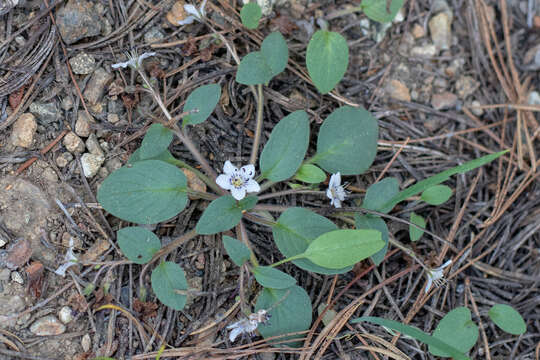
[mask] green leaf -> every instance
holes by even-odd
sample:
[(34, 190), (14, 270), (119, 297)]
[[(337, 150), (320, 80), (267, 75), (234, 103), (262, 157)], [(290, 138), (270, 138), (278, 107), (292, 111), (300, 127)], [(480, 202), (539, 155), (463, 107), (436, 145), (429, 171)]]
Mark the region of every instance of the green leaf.
[(238, 240), (228, 236), (224, 235), (223, 238), (223, 244), (227, 253), (231, 259), (237, 266), (241, 266), (250, 259), (251, 253), (249, 249), (245, 244)]
[(217, 84), (207, 84), (209, 85), (204, 85), (194, 90), (187, 98), (182, 112), (186, 112), (197, 109), (198, 112), (187, 115), (183, 118), (183, 125), (192, 124), (192, 125), (204, 122), (211, 114), (214, 110), (221, 96), (221, 87)]
[(252, 271), (257, 282), (261, 285), (266, 288), (279, 289), (285, 289), (290, 287), (296, 284), (296, 280), (289, 275), (279, 270), (272, 267), (264, 266), (257, 266)]
[[(272, 228), (275, 243), (282, 254), (286, 257), (291, 257), (303, 253), (308, 247), (311, 242), (319, 236), (330, 231), (338, 229), (335, 224), (326, 218), (303, 208), (294, 207), (288, 209), (282, 213), (277, 222)], [(294, 264), (302, 269), (317, 273), (329, 275), (344, 273), (350, 271), (353, 267), (348, 267), (338, 270), (330, 269), (316, 265), (308, 259), (298, 259), (293, 261)]]
[(161, 243), (158, 237), (153, 232), (141, 227), (127, 227), (120, 229), (117, 233), (117, 241), (120, 248), (127, 258), (137, 264), (144, 264), (151, 260), (153, 256), (161, 247)]
[(309, 121), (306, 111), (300, 110), (292, 113), (281, 120), (273, 129), (269, 139), (262, 152), (260, 158), (260, 162), (261, 176), (274, 182), (278, 182), (292, 177), (300, 166), (305, 156), (309, 141)]
[(390, 200), (387, 203), (384, 207), (388, 207), (393, 208), (396, 204), (420, 193), (433, 186), (441, 183), (449, 179), (452, 175), (464, 173), (484, 165), (494, 160), (509, 151), (505, 150), (500, 152), (488, 155), (472, 160), (461, 165), (444, 171), (421, 181), (416, 184), (405, 189), (400, 192)]
[(303, 164), (299, 169), (294, 178), (297, 180), (302, 181), (306, 183), (317, 184), (322, 182), (326, 179), (326, 175), (321, 169), (314, 165), (310, 164)]
[[(409, 225), (409, 233), (411, 241), (415, 242), (419, 240), (422, 236), (424, 232), (424, 231), (412, 225)], [(426, 223), (425, 219), (421, 216), (413, 212), (411, 212), (410, 217), (410, 222), (422, 228), (426, 228)]]
[(468, 360), (470, 359), (457, 349), (443, 341), (420, 330), (418, 328), (403, 324), (399, 322), (376, 317), (362, 317), (351, 320), (351, 323), (369, 322), (383, 326), (397, 331), (420, 341), (431, 346), (437, 346), (437, 348), (442, 349), (456, 360)]
[(388, 228), (384, 220), (380, 216), (355, 214), (355, 227), (358, 229), (370, 229), (377, 230), (381, 232), (381, 237), (385, 244), (383, 248), (371, 256), (372, 261), (378, 266), (383, 260), (388, 250), (389, 234)]
[(242, 210), (251, 210), (256, 205), (258, 201), (258, 197), (255, 195), (249, 195), (242, 199), (243, 200), (238, 201), (238, 207)]
[(376, 183), (375, 183), (368, 187), (362, 206), (362, 207), (366, 209), (371, 210), (387, 213), (392, 209), (382, 207), (394, 196), (399, 192), (399, 184), (397, 179), (392, 177), (387, 177)]
[(505, 304), (496, 304), (489, 310), (488, 314), (491, 320), (502, 330), (508, 333), (515, 335), (520, 335), (526, 332), (526, 325), (521, 315), (514, 309), (510, 306)]
[(392, 21), (402, 6), (403, 6), (404, 0), (391, 0), (388, 10), (387, 7), (387, 0), (363, 0), (360, 6), (368, 18), (375, 21), (382, 23), (387, 23)]
[(323, 94), (330, 92), (343, 77), (347, 69), (348, 63), (349, 51), (347, 43), (344, 37), (338, 33), (324, 30), (320, 30), (315, 32), (308, 44), (306, 56), (306, 63), (309, 75), (319, 92)]
[[(255, 307), (255, 311), (270, 309), (269, 314), (272, 317), (268, 323), (259, 325), (258, 330), (263, 337), (267, 338), (279, 335), (303, 331), (310, 327), (312, 319), (312, 307), (310, 298), (304, 289), (296, 285), (286, 289), (275, 289), (265, 288), (259, 293)], [(281, 337), (275, 341), (282, 341), (285, 339), (301, 339), (303, 335), (297, 335), (285, 338)], [(281, 344), (277, 346), (301, 346), (301, 342)]]
[(143, 160), (135, 163), (129, 167), (123, 167), (110, 174), (99, 187), (97, 195), (98, 200), (105, 210), (115, 216), (127, 221), (143, 224), (152, 224), (167, 220), (176, 215), (185, 208), (187, 201), (187, 179), (181, 170), (174, 166), (158, 160)]
[(282, 72), (285, 68), (287, 64), (288, 60), (288, 49), (287, 44), (284, 38), (279, 31), (274, 32), (266, 36), (261, 45), (261, 52), (271, 70), (271, 76), (273, 77), (277, 75)]
[(259, 23), (262, 13), (260, 6), (255, 2), (249, 2), (244, 5), (241, 10), (240, 15), (242, 23), (246, 28), (251, 29), (256, 29)]
[(133, 164), (136, 162), (146, 160), (159, 160), (176, 166), (178, 164), (178, 160), (172, 156), (172, 155), (168, 149), (157, 155), (153, 157), (149, 158), (142, 158), (141, 152), (141, 148), (140, 147), (133, 152), (128, 160), (127, 164)]
[(353, 265), (366, 258), (371, 256), (383, 248), (385, 244), (381, 237), (381, 232), (377, 230), (359, 230), (345, 229), (331, 231), (321, 235), (310, 244), (304, 253), (305, 257), (320, 266), (333, 269), (337, 269)]
[[(433, 337), (442, 341), (455, 348), (461, 352), (466, 353), (473, 347), (477, 340), (478, 336), (478, 328), (475, 323), (471, 320), (471, 313), (469, 309), (465, 307), (458, 307), (444, 316), (433, 333)], [(435, 356), (448, 357), (454, 356), (453, 354), (442, 348), (437, 345), (428, 345), (429, 352)]]
[(186, 291), (188, 286), (184, 271), (178, 264), (166, 261), (168, 262), (162, 262), (152, 271), (151, 280), (152, 288), (158, 299), (164, 304), (176, 310), (180, 310), (183, 309), (186, 303), (187, 296), (179, 293), (176, 291)]
[(246, 85), (267, 84), (272, 78), (283, 71), (288, 61), (288, 50), (287, 45), (282, 35), (278, 32), (273, 32), (266, 37), (261, 46), (261, 51), (252, 52), (246, 55), (240, 62), (236, 76), (236, 82)]
[(161, 154), (166, 151), (173, 139), (173, 133), (169, 129), (165, 127), (161, 124), (152, 124), (149, 128), (142, 142), (140, 149), (140, 154), (141, 158), (145, 159), (149, 159), (157, 156)]
[(212, 201), (203, 213), (196, 226), (196, 231), (198, 234), (205, 235), (214, 234), (231, 229), (239, 223), (242, 217), (242, 209), (231, 195), (226, 195)]
[(440, 205), (444, 203), (452, 196), (452, 192), (451, 188), (445, 185), (437, 185), (430, 187), (423, 192), (420, 199), (431, 205)]
[(317, 153), (312, 160), (328, 172), (333, 173), (341, 172), (341, 175), (356, 175), (365, 172), (371, 165), (375, 157), (377, 148), (378, 130), (378, 125), (377, 121), (369, 112), (362, 108), (354, 108), (349, 106), (345, 106), (337, 109), (329, 115), (320, 128), (317, 143)]

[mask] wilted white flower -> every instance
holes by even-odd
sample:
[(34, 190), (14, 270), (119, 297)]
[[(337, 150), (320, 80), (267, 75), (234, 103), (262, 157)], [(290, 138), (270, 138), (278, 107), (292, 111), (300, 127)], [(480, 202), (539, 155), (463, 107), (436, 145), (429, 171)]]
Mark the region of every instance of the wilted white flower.
[(229, 341), (234, 342), (239, 335), (244, 334), (248, 334), (253, 335), (253, 333), (257, 328), (259, 324), (267, 322), (271, 315), (265, 310), (260, 309), (257, 313), (251, 313), (248, 317), (238, 321), (226, 327), (231, 331), (229, 335)]
[(224, 165), (223, 170), (224, 174), (217, 176), (216, 182), (220, 187), (226, 190), (230, 190), (233, 197), (237, 200), (241, 200), (246, 196), (246, 192), (260, 192), (260, 186), (253, 178), (255, 174), (255, 168), (253, 164), (251, 164), (244, 166), (239, 169), (233, 166), (231, 162), (227, 160)]
[(148, 57), (155, 56), (156, 52), (145, 52), (139, 56), (135, 53), (131, 54), (128, 55), (128, 61), (124, 62), (117, 63), (112, 65), (112, 68), (116, 69), (119, 68), (127, 68), (128, 66), (134, 69), (135, 69), (141, 66), (143, 60)]
[(337, 174), (332, 174), (329, 181), (329, 186), (326, 192), (327, 197), (331, 200), (331, 204), (337, 208), (341, 208), (341, 202), (345, 200), (346, 194), (345, 190), (341, 184), (341, 177), (340, 172), (335, 173)]
[(434, 283), (436, 287), (438, 287), (445, 283), (446, 280), (444, 278), (443, 270), (452, 263), (452, 260), (449, 260), (442, 265), (442, 266), (432, 269), (430, 269), (426, 270), (428, 281), (425, 290), (426, 294)]
[(73, 238), (70, 238), (69, 243), (69, 247), (65, 255), (63, 264), (55, 270), (55, 273), (60, 276), (65, 277), (65, 274), (68, 268), (76, 264), (78, 260), (74, 254), (73, 251), (74, 247), (74, 243)]
[(190, 4), (184, 4), (184, 10), (190, 15), (185, 18), (185, 19), (177, 21), (179, 25), (184, 25), (194, 23), (192, 22), (196, 20), (200, 22), (205, 15), (205, 8), (207, 0), (203, 0), (199, 9), (197, 9), (194, 5)]

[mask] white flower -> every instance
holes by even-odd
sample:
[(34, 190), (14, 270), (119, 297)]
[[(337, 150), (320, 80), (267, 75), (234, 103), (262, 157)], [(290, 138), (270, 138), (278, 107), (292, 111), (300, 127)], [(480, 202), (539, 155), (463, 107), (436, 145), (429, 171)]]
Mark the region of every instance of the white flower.
[(253, 336), (253, 333), (257, 328), (259, 324), (267, 322), (270, 317), (266, 310), (261, 309), (256, 313), (251, 313), (248, 317), (238, 321), (226, 327), (231, 331), (229, 335), (229, 341), (234, 342), (239, 335), (247, 333)]
[(341, 208), (341, 202), (345, 200), (346, 194), (345, 190), (341, 184), (341, 177), (340, 172), (335, 173), (337, 174), (332, 174), (329, 182), (329, 186), (326, 192), (327, 197), (331, 200), (331, 204), (337, 208)]
[(233, 166), (231, 162), (227, 160), (224, 165), (223, 170), (224, 174), (217, 176), (216, 182), (220, 187), (226, 190), (230, 190), (233, 197), (237, 200), (241, 200), (246, 196), (246, 192), (260, 192), (260, 186), (253, 178), (255, 174), (255, 168), (253, 164), (251, 164), (244, 166), (239, 169)]
[(73, 251), (74, 247), (74, 243), (73, 238), (70, 238), (69, 243), (69, 247), (65, 255), (63, 264), (55, 270), (55, 273), (60, 276), (65, 277), (65, 274), (68, 268), (76, 264), (78, 260), (74, 254)]
[(178, 21), (179, 26), (180, 25), (184, 25), (194, 23), (192, 22), (196, 20), (200, 22), (205, 15), (205, 8), (207, 0), (203, 0), (199, 9), (197, 9), (194, 5), (190, 4), (184, 4), (184, 10), (190, 15), (185, 18), (185, 19)]
[(428, 281), (425, 290), (426, 294), (434, 283), (436, 287), (438, 287), (445, 283), (444, 275), (443, 272), (444, 268), (448, 267), (452, 262), (452, 260), (449, 260), (442, 265), (442, 266), (432, 269), (430, 269), (426, 270)]
[(145, 52), (139, 56), (135, 53), (128, 55), (128, 61), (124, 62), (117, 63), (112, 65), (112, 68), (116, 69), (119, 68), (124, 68), (131, 67), (135, 69), (141, 66), (143, 60), (148, 57), (155, 56), (156, 52)]

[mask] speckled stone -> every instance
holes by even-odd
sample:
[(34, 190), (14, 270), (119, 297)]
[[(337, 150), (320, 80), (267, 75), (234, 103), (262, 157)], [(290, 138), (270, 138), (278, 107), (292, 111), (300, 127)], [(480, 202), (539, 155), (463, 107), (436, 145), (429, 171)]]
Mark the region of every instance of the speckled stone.
[(69, 60), (69, 62), (73, 72), (80, 75), (86, 75), (91, 73), (94, 71), (96, 63), (94, 57), (84, 52), (81, 52), (74, 57)]

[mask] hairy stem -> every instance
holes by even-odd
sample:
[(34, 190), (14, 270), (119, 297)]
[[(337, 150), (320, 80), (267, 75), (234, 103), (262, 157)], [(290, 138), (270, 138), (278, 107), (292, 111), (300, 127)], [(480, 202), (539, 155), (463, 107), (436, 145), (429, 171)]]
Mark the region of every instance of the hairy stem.
[(264, 101), (263, 97), (262, 84), (257, 84), (257, 99), (256, 97), (257, 104), (257, 109), (256, 128), (254, 140), (252, 149), (249, 164), (255, 164), (257, 158), (260, 141), (263, 125), (263, 105)]

